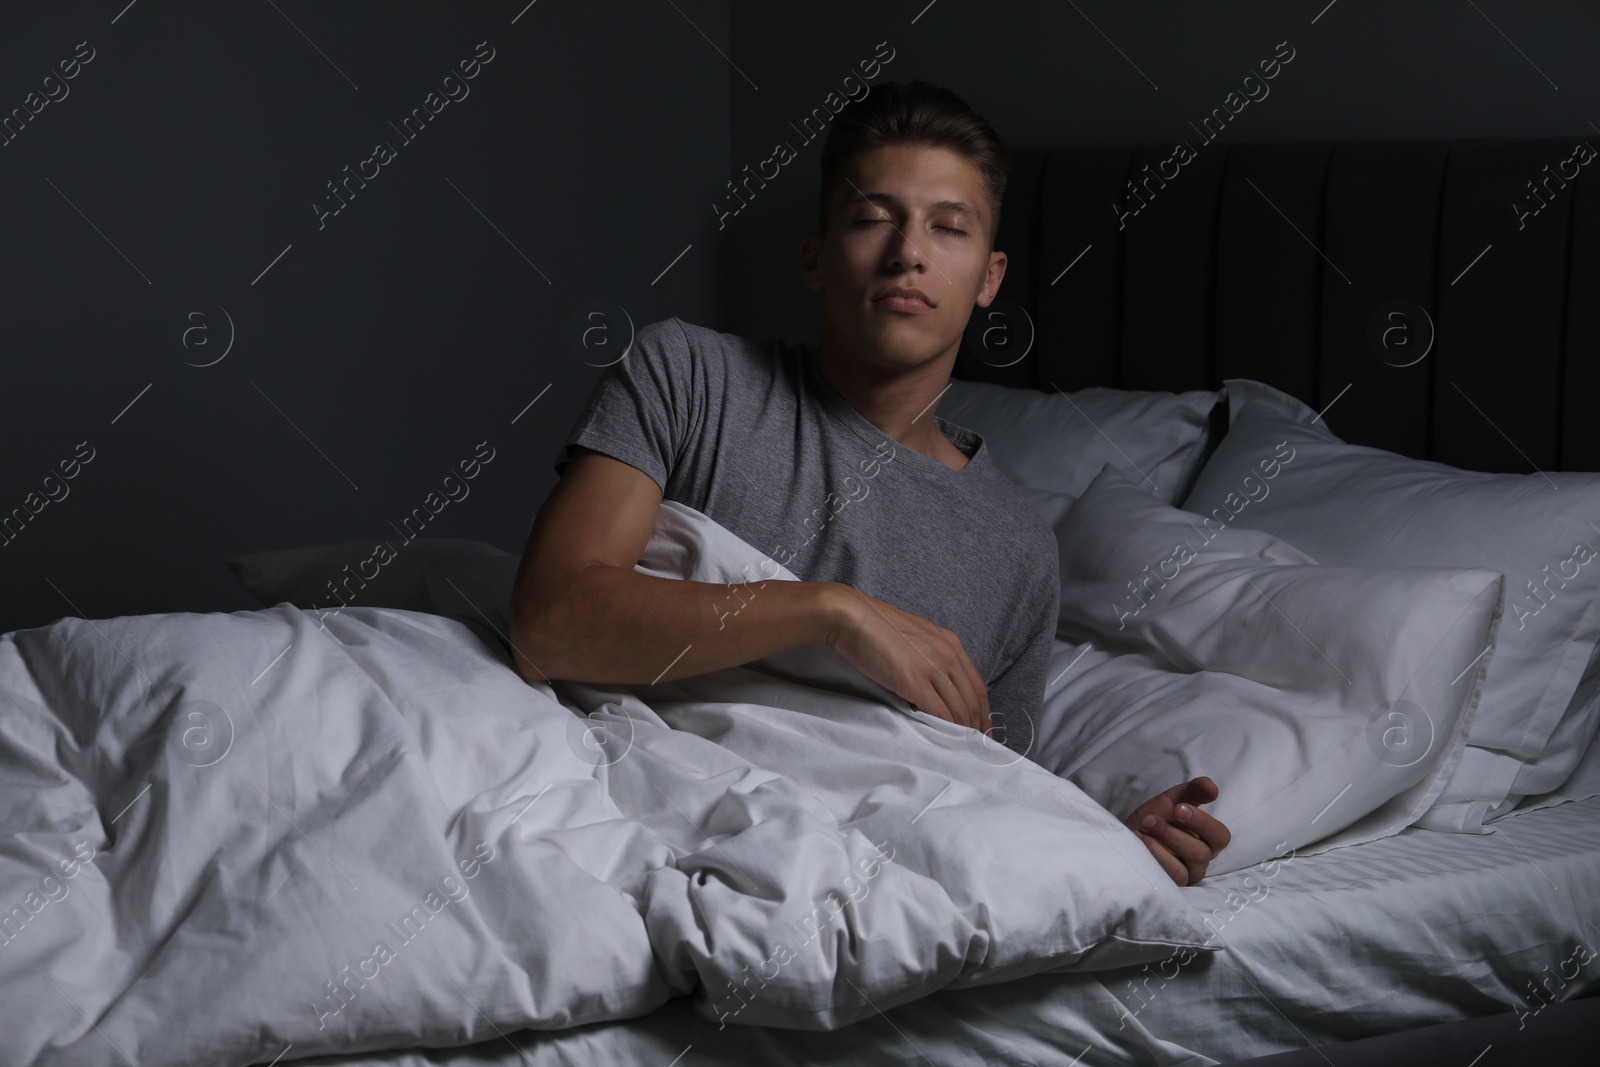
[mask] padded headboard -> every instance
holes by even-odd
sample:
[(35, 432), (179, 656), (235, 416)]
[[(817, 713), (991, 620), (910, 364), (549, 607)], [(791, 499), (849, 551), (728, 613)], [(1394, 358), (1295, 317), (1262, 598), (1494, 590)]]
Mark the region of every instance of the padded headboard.
[(1218, 388), (1230, 376), (1266, 381), (1323, 410), (1330, 428), (1347, 440), (1471, 470), (1600, 470), (1600, 162), (1600, 136), (1560, 139), (1283, 143), (1222, 146), (1201, 142), (1179, 156), (1173, 146), (1083, 146), (1016, 149), (997, 242), (1010, 261), (995, 310), (1013, 305), (995, 336), (1021, 341), (1031, 319), (1034, 343), (1026, 356), (974, 349), (972, 327), (953, 373), (960, 379), (1067, 392), (1090, 386), (1173, 391)]

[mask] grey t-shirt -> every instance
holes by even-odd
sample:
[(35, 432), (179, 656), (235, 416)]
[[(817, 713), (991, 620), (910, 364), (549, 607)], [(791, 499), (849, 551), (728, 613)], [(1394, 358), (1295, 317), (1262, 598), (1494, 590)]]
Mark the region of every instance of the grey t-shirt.
[(818, 372), (814, 348), (772, 340), (763, 344), (671, 318), (641, 328), (628, 355), (605, 370), (559, 452), (554, 469), (563, 473), (575, 444), (605, 453), (645, 472), (662, 488), (664, 498), (694, 507), (804, 580), (841, 582), (954, 631), (986, 683), (997, 738), (1021, 752), (1031, 741), (1033, 730), (1010, 713), (1037, 723), (1059, 606), (1058, 558), (1054, 535), (1017, 487), (994, 466), (982, 436), (933, 415), (934, 423), (970, 460), (960, 471), (895, 442), (854, 409)]

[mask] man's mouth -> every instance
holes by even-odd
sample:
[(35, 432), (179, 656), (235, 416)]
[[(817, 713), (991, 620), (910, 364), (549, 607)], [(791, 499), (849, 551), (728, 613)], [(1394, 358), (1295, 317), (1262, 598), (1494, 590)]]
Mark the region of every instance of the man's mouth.
[(876, 307), (892, 310), (917, 313), (931, 311), (933, 306), (915, 292), (901, 289), (893, 289), (873, 302)]

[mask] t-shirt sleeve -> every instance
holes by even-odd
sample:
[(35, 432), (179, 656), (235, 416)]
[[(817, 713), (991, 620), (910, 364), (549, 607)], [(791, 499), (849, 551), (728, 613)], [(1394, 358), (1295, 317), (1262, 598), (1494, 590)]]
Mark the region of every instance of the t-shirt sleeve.
[(1030, 595), (1027, 599), (1029, 610), (1018, 614), (1027, 627), (1013, 639), (1020, 643), (1020, 650), (988, 687), (988, 691), (994, 739), (1025, 756), (1037, 750), (1035, 734), (1040, 721), (1050, 659), (1057, 627), (1060, 594), (1059, 563), (1052, 536), (1048, 552), (1040, 550), (1031, 573)]
[(694, 357), (686, 334), (677, 319), (667, 319), (641, 328), (624, 358), (606, 368), (557, 454), (553, 468), (561, 476), (571, 459), (573, 446), (580, 445), (611, 456), (647, 473), (665, 493), (668, 481), (702, 420), (707, 392), (703, 369)]

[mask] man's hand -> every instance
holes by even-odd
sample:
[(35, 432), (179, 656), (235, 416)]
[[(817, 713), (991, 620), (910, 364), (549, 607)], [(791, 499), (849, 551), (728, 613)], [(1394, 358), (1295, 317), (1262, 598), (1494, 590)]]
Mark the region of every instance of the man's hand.
[(957, 634), (926, 619), (864, 593), (844, 583), (835, 583), (841, 592), (842, 620), (831, 634), (829, 643), (841, 656), (864, 675), (925, 713), (987, 733), (992, 725), (986, 685)]
[(1219, 795), (1219, 788), (1209, 777), (1201, 776), (1167, 790), (1139, 806), (1124, 823), (1137, 835), (1178, 885), (1194, 885), (1202, 879), (1209, 864), (1231, 839), (1231, 834), (1225, 825), (1210, 815), (1199, 810), (1199, 805), (1214, 801)]

